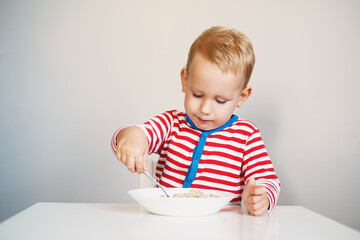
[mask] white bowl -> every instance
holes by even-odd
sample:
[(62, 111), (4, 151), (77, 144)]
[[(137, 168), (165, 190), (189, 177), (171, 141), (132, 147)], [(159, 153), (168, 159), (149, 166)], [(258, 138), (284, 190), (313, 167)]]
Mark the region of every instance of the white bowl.
[(167, 193), (171, 196), (170, 198), (164, 196), (164, 192), (159, 188), (145, 188), (139, 189), (131, 190), (127, 193), (143, 207), (150, 212), (161, 215), (176, 216), (200, 216), (213, 214), (217, 212), (230, 202), (236, 195), (228, 192), (203, 189), (197, 189), (206, 195), (211, 194), (219, 196), (215, 198), (180, 198), (172, 197), (176, 193), (188, 193), (192, 188), (166, 188)]

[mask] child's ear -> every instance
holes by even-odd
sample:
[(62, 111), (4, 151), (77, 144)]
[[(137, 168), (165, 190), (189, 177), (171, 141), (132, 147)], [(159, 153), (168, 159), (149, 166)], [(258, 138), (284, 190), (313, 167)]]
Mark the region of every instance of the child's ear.
[(251, 94), (252, 92), (252, 87), (250, 86), (246, 86), (242, 91), (239, 99), (237, 105), (238, 108), (240, 108), (245, 102)]
[(187, 80), (187, 72), (186, 68), (183, 68), (181, 71), (181, 76), (182, 92), (186, 93), (185, 92)]

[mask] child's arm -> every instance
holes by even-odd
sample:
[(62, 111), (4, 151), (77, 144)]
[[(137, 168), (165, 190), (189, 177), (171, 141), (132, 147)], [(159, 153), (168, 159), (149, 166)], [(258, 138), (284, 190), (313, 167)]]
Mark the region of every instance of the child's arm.
[(147, 170), (147, 158), (148, 154), (156, 153), (160, 153), (165, 140), (172, 128), (174, 120), (179, 112), (172, 110), (159, 115), (140, 125), (132, 126), (125, 126), (118, 129), (114, 134), (111, 141), (111, 147), (118, 160), (128, 167), (131, 172), (135, 172), (142, 173), (142, 169)]
[(249, 212), (254, 215), (261, 215), (275, 206), (279, 197), (280, 187), (280, 182), (274, 170), (270, 157), (269, 157), (261, 136), (259, 130), (257, 128), (249, 137), (246, 144), (244, 155), (244, 159), (242, 168), (244, 177), (245, 187), (243, 194), (242, 193), (243, 200)]
[(148, 149), (149, 147), (147, 138), (143, 130), (136, 126), (130, 126), (120, 131), (116, 139), (116, 150), (115, 154), (117, 159), (123, 163), (131, 172), (136, 172), (141, 174), (143, 170), (147, 170), (147, 165)]

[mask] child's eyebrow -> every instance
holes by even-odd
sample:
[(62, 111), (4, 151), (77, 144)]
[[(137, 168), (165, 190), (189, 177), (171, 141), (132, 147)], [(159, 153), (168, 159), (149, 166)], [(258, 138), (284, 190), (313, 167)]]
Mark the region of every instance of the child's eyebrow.
[(204, 92), (199, 89), (195, 87), (191, 87), (190, 90), (191, 92), (202, 93)]
[(232, 98), (221, 96), (219, 95), (214, 98), (219, 99), (226, 101), (230, 101)]

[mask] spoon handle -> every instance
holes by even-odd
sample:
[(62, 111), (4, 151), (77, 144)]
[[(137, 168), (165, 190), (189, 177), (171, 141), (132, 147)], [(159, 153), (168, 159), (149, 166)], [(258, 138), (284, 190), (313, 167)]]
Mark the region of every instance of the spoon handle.
[(164, 192), (167, 197), (170, 197), (166, 192), (164, 188), (162, 187), (164, 186), (162, 186), (152, 177), (145, 171), (143, 169), (143, 173), (154, 183), (160, 188), (161, 188), (163, 192)]

